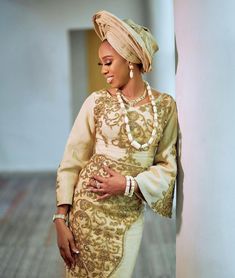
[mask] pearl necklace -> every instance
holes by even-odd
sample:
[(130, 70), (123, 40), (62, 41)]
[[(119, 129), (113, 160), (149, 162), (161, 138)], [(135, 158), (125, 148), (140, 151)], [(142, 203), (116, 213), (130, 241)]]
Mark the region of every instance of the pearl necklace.
[(147, 142), (148, 143), (141, 144), (135, 140), (134, 139), (131, 133), (128, 116), (127, 115), (127, 111), (124, 104), (123, 100), (120, 93), (119, 89), (116, 89), (117, 98), (119, 102), (122, 112), (124, 116), (124, 120), (128, 139), (133, 147), (136, 149), (145, 149), (145, 148), (150, 146), (154, 140), (155, 137), (157, 133), (157, 110), (155, 100), (152, 94), (151, 88), (147, 81), (144, 81), (146, 85), (148, 94), (149, 97), (152, 105), (153, 111), (153, 129), (151, 135), (151, 136)]
[(127, 98), (122, 94), (121, 95), (122, 99), (128, 103), (129, 105), (133, 107), (135, 105), (146, 97), (147, 93), (146, 94), (146, 90), (145, 88), (143, 95), (142, 95), (139, 97), (133, 100), (130, 100)]

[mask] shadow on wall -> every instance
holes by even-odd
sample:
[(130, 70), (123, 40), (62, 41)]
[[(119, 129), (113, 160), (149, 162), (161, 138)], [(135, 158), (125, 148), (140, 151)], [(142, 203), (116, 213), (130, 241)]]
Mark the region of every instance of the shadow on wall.
[[(183, 190), (184, 174), (184, 173), (181, 161), (182, 140), (182, 135), (179, 123), (178, 121), (178, 130), (177, 149), (177, 167), (178, 171), (176, 185), (177, 185), (176, 190), (176, 199), (177, 197), (176, 204), (177, 204), (176, 209), (176, 233), (177, 235), (180, 231), (182, 223), (183, 199), (184, 200)], [(178, 62), (178, 54), (176, 36), (175, 38), (175, 75), (177, 74)]]
[(177, 235), (180, 231), (182, 223), (182, 219), (183, 203), (184, 199), (183, 188), (184, 176), (184, 172), (182, 166), (181, 159), (182, 141), (182, 136), (179, 124), (178, 122), (178, 131), (177, 150), (177, 163), (178, 167), (177, 184), (176, 190), (177, 190), (176, 196), (177, 198), (176, 217), (176, 233)]

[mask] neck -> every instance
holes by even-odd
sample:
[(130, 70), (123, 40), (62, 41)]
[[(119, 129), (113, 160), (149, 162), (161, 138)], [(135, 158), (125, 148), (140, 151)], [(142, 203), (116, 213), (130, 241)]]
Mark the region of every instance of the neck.
[(129, 98), (129, 99), (136, 98), (142, 95), (144, 91), (145, 87), (144, 80), (143, 82), (142, 76), (141, 76), (131, 79), (130, 80), (126, 85), (121, 88), (123, 95)]

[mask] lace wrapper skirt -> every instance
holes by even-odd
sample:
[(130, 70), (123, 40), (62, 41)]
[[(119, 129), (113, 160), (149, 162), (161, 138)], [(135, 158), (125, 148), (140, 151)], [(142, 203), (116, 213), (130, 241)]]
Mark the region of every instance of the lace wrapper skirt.
[(78, 181), (74, 191), (73, 204), (69, 214), (69, 226), (74, 236), (75, 243), (80, 252), (76, 257), (76, 264), (74, 268), (66, 269), (66, 278), (77, 277), (81, 278), (90, 277), (97, 277), (101, 278), (110, 277), (130, 278), (134, 268), (137, 257), (143, 231), (144, 213), (144, 205), (141, 200), (135, 194), (132, 198), (124, 196), (114, 196), (104, 200), (96, 201), (97, 195), (98, 194), (86, 191), (88, 181), (92, 175), (97, 174), (104, 177), (108, 175), (103, 168), (104, 162), (113, 169), (118, 171), (125, 175), (135, 175), (141, 170), (140, 167), (132, 167), (119, 163), (104, 156), (95, 154), (90, 160), (80, 173)]

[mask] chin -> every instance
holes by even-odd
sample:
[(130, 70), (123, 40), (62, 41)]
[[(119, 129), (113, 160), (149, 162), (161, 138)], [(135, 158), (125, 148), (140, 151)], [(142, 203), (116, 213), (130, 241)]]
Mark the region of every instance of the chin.
[(126, 86), (124, 85), (126, 84), (119, 82), (114, 82), (110, 84), (110, 87), (115, 88), (117, 88), (121, 89)]
[(107, 84), (111, 87), (109, 88), (117, 88), (118, 84), (114, 82), (112, 82), (110, 83)]

